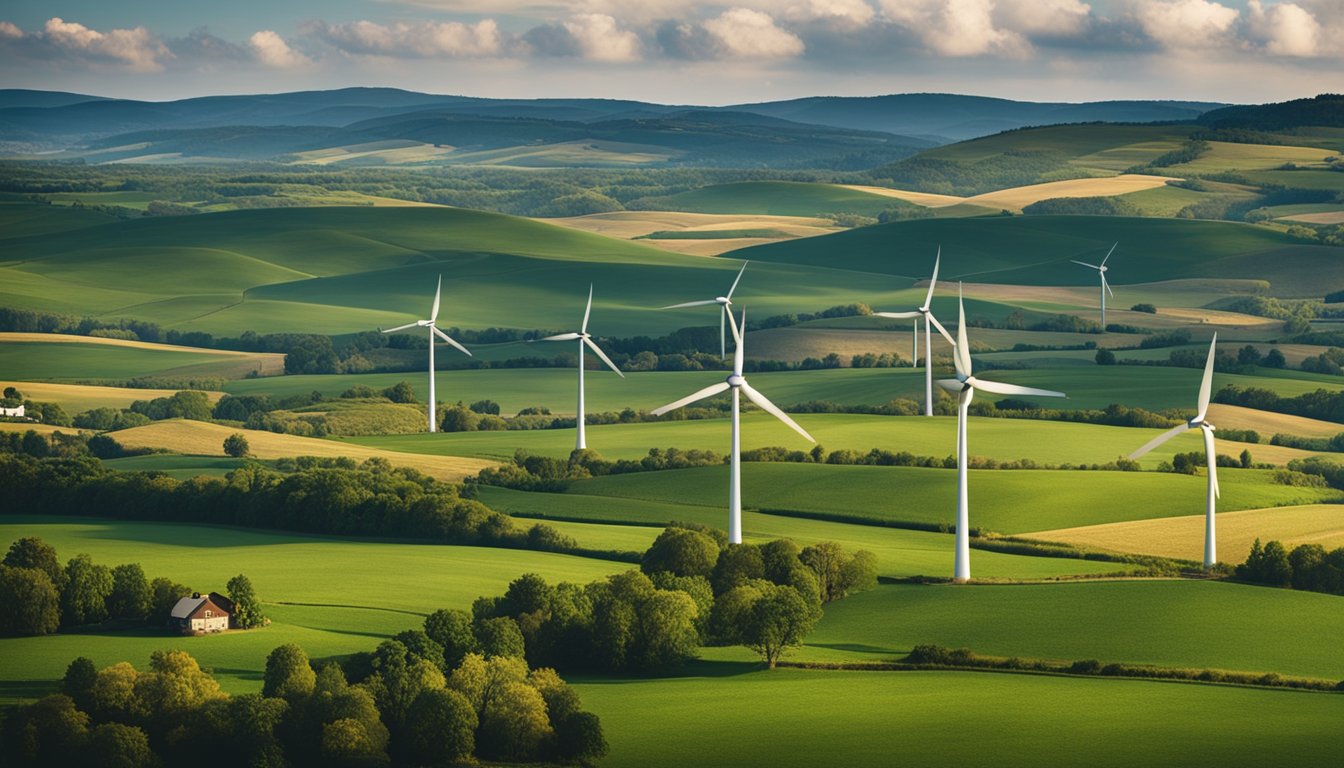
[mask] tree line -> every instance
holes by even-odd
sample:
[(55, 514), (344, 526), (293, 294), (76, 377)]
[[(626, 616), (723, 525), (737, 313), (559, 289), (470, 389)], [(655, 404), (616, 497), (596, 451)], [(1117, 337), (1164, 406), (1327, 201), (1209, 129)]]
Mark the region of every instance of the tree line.
[(1277, 540), (1272, 540), (1263, 545), (1257, 537), (1246, 561), (1236, 566), (1235, 574), (1238, 579), (1269, 586), (1344, 595), (1344, 546), (1329, 551), (1319, 544), (1301, 544), (1290, 550)]
[[(12, 542), (0, 566), (0, 636), (41, 635), (97, 624), (125, 627), (138, 625), (167, 626), (172, 609), (180, 599), (192, 595), (191, 589), (166, 577), (148, 579), (140, 563), (128, 563), (110, 567), (96, 563), (88, 554), (78, 554), (61, 565), (54, 547), (37, 537), (25, 537)], [(234, 603), (233, 624), (239, 628), (250, 628), (266, 622), (249, 578), (240, 574), (228, 581), (226, 594)]]

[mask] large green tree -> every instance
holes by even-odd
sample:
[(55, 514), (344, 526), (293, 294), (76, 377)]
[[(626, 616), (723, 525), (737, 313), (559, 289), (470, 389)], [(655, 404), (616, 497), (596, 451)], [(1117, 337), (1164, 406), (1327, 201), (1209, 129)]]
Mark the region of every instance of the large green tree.
[(449, 670), (456, 668), (463, 658), (469, 653), (479, 652), (479, 645), (472, 630), (472, 620), (469, 614), (459, 609), (438, 609), (429, 615), (424, 622), (424, 629), (427, 635), (442, 647), (444, 652), (444, 667)]
[(316, 681), (316, 674), (311, 665), (307, 653), (296, 644), (285, 644), (274, 649), (267, 657), (264, 674), (262, 692), (264, 696), (288, 699), (306, 697), (312, 694)]
[(115, 619), (143, 621), (150, 612), (153, 596), (149, 583), (141, 566), (137, 563), (118, 565), (112, 569), (113, 586), (106, 603), (109, 615)]
[(397, 751), (415, 765), (432, 766), (452, 766), (470, 758), (475, 750), (475, 734), (478, 724), (477, 713), (464, 695), (452, 689), (425, 689), (415, 698), (407, 714), (407, 722), (400, 742), (403, 747)]
[(34, 568), (0, 565), (0, 636), (19, 635), (40, 635), (54, 633), (60, 626), (60, 600), (55, 588), (44, 571)]
[(233, 621), (236, 627), (246, 629), (260, 626), (265, 622), (265, 618), (261, 611), (260, 601), (249, 579), (242, 573), (228, 580), (227, 587), (228, 596), (234, 603)]
[(720, 556), (720, 548), (713, 538), (702, 532), (676, 527), (669, 527), (664, 530), (644, 553), (641, 563), (641, 570), (650, 574), (666, 570), (678, 576), (710, 576)]
[(65, 575), (57, 556), (55, 548), (38, 537), (24, 537), (13, 542), (3, 560), (4, 565), (23, 568), (34, 568), (45, 572), (58, 591), (63, 587)]
[(107, 618), (106, 600), (113, 590), (113, 577), (110, 569), (94, 563), (88, 554), (79, 554), (67, 563), (65, 572), (66, 584), (62, 597), (62, 622), (69, 627), (99, 622)]

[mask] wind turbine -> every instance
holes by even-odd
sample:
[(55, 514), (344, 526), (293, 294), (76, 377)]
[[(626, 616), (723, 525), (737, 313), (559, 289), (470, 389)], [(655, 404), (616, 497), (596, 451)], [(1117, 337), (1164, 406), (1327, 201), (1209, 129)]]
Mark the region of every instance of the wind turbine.
[(959, 294), (959, 318), (957, 340), (954, 350), (955, 379), (938, 380), (939, 387), (958, 396), (957, 453), (958, 487), (954, 571), (954, 582), (963, 583), (970, 580), (967, 464), (967, 429), (968, 409), (976, 390), (981, 390), (996, 394), (1065, 397), (1064, 393), (978, 379), (972, 375), (972, 364), (967, 336), (964, 305)]
[(588, 324), (592, 306), (593, 289), (590, 283), (590, 292), (580, 331), (560, 334), (543, 338), (539, 341), (579, 341), (578, 360), (578, 377), (576, 450), (586, 449), (585, 411), (585, 386), (584, 382), (585, 360), (585, 347), (589, 348), (609, 367), (619, 376), (625, 378), (619, 369), (596, 344), (586, 329)]
[(1074, 263), (1098, 270), (1101, 288), (1100, 302), (1101, 324), (1104, 331), (1106, 324), (1105, 315), (1107, 294), (1113, 295), (1105, 275), (1107, 271), (1106, 262), (1117, 246), (1118, 242), (1112, 245), (1112, 247), (1102, 261), (1100, 265), (1096, 265), (1076, 260), (1069, 260)]
[(1208, 470), (1206, 501), (1206, 536), (1203, 565), (1205, 569), (1210, 569), (1216, 564), (1215, 505), (1220, 493), (1216, 469), (1216, 453), (1213, 433), (1216, 428), (1206, 418), (1210, 397), (1216, 347), (1216, 336), (1215, 332), (1209, 351), (1198, 396), (1196, 416), (1186, 423), (1173, 428), (1155, 438), (1130, 455), (1130, 459), (1137, 459), (1175, 436), (1188, 430), (1198, 428), (1202, 430)]
[(726, 295), (707, 300), (687, 302), (664, 307), (660, 309), (670, 309), (717, 304), (721, 307), (720, 318), (721, 344), (721, 359), (726, 359), (726, 341), (725, 318), (730, 315), (730, 308), (732, 304), (731, 298), (749, 262), (744, 261), (736, 278)]
[[(925, 416), (933, 416), (933, 385), (931, 363), (931, 326), (935, 327), (955, 348), (955, 342), (931, 311), (930, 306), (934, 293), (940, 264), (941, 248), (939, 247), (935, 260), (935, 264), (924, 303), (917, 310), (906, 312), (874, 312), (877, 316), (895, 319), (907, 319), (923, 317), (925, 326)], [(918, 321), (915, 325), (914, 356), (912, 364), (918, 364)]]
[(436, 375), (434, 359), (435, 341), (436, 335), (466, 355), (472, 356), (470, 352), (462, 345), (437, 328), (436, 323), (440, 307), (442, 278), (440, 274), (429, 319), (417, 321), (393, 328), (382, 330), (382, 333), (391, 333), (414, 327), (424, 327), (429, 329), (429, 385), (428, 408), (428, 430), (431, 434), (437, 431), (436, 418), (436, 389), (435, 385)]
[[(740, 467), (740, 395), (744, 394), (754, 403), (780, 420), (809, 441), (816, 442), (811, 436), (761, 393), (750, 386), (743, 374), (743, 337), (731, 312), (727, 318), (735, 340), (735, 353), (732, 373), (723, 381), (700, 390), (688, 396), (652, 411), (654, 415), (661, 415), (689, 404), (731, 389), (732, 395), (730, 461), (729, 536), (729, 543), (738, 544), (742, 542), (741, 520)], [(745, 310), (741, 321), (745, 328)]]

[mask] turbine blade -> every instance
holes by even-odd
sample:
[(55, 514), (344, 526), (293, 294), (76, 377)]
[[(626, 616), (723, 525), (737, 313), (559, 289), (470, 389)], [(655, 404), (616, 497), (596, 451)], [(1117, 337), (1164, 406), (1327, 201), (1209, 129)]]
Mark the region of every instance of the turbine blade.
[(1217, 335), (1215, 331), (1212, 339), (1200, 388), (1197, 409), (1198, 414), (1195, 421), (1202, 422), (1205, 418), (1211, 395), (1211, 386), (1216, 348)]
[(944, 390), (954, 394), (959, 393), (964, 387), (964, 383), (957, 379), (938, 379), (935, 383)]
[(1092, 264), (1076, 260), (1069, 260), (1073, 263), (1089, 267), (1095, 269), (1099, 269), (1101, 268), (1097, 265)]
[[(744, 354), (745, 307), (742, 311), (741, 331), (740, 332), (734, 324), (735, 347), (734, 364), (734, 373), (739, 376), (743, 374)], [(728, 312), (729, 319), (732, 319), (732, 313)]]
[(954, 339), (941, 323), (937, 319), (931, 312), (927, 315), (932, 324), (948, 342), (955, 347), (956, 343)]
[(571, 332), (537, 339), (536, 341), (570, 341), (581, 338), (583, 334)]
[(1101, 266), (1105, 266), (1107, 261), (1114, 251), (1118, 245), (1118, 240), (1111, 248), (1101, 262)]
[(1220, 491), (1217, 478), (1216, 453), (1213, 431), (1207, 427), (1200, 429), (1203, 433), (1209, 477), (1209, 481), (1213, 488), (1215, 498), (1220, 498)]
[(450, 337), (435, 326), (431, 326), (432, 332), (446, 342), (460, 351), (469, 356), (473, 354), (464, 346)]
[(959, 319), (957, 341), (954, 350), (954, 357), (959, 374), (963, 377), (969, 377), (972, 372), (972, 364), (969, 351), (969, 343), (967, 335), (964, 307), (964, 301), (961, 295), (961, 290), (959, 284)]
[(593, 292), (593, 287), (590, 283), (590, 292), (581, 328), (581, 333), (586, 333), (587, 326), (588, 324), (592, 306)]
[(922, 311), (927, 311), (931, 305), (931, 301), (934, 295), (937, 280), (939, 271), (941, 251), (941, 246), (938, 246), (934, 267), (925, 300), (921, 307)]
[(744, 261), (742, 266), (730, 289), (725, 296), (725, 298), (731, 299), (735, 290), (738, 285), (748, 263), (748, 261)]
[(1189, 423), (1181, 424), (1161, 434), (1144, 445), (1136, 451), (1130, 454), (1129, 459), (1136, 459), (1146, 454), (1170, 439), (1190, 429)]
[(656, 409), (650, 412), (656, 416), (660, 416), (666, 413), (702, 399), (712, 396), (729, 389), (730, 385), (725, 381), (702, 389), (688, 396)]
[(1108, 282), (1105, 277), (1105, 273), (1101, 273), (1101, 281), (1103, 287), (1112, 298), (1114, 298), (1113, 292)]
[(1066, 397), (1065, 393), (1054, 391), (1034, 388), (998, 382), (975, 379), (973, 385), (977, 390), (1004, 395), (1022, 395), (1056, 397)]
[(742, 383), (741, 389), (753, 403), (770, 413), (783, 422), (809, 441), (815, 443), (815, 439), (761, 393), (746, 383)]
[(440, 274), (438, 281), (430, 318), (431, 322), (436, 322), (440, 307), (442, 277)]
[(873, 315), (886, 318), (895, 319), (907, 319), (920, 317), (922, 312), (917, 310), (916, 311), (904, 312), (874, 312)]
[(584, 337), (583, 341), (604, 363), (622, 378), (624, 378), (623, 374), (619, 369), (601, 349), (588, 337)]
[(381, 333), (390, 333), (418, 326), (420, 321), (417, 321), (409, 323), (389, 329), (382, 329)]
[(688, 302), (661, 307), (660, 309), (673, 309), (716, 304), (718, 300), (709, 300)]

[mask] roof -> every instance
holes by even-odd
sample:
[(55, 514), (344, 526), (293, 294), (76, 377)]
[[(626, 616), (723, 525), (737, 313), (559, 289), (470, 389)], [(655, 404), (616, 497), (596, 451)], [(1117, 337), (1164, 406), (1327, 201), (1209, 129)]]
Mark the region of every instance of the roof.
[(189, 619), (205, 606), (209, 606), (221, 616), (228, 616), (230, 612), (217, 605), (207, 596), (196, 595), (182, 598), (175, 604), (171, 612), (171, 617), (175, 619)]

